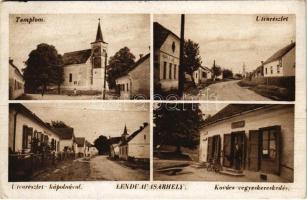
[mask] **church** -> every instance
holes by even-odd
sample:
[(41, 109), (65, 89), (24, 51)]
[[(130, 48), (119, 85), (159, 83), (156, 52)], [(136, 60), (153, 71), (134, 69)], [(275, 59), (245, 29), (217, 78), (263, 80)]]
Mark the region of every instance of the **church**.
[(104, 81), (105, 79), (105, 71), (107, 60), (107, 50), (108, 44), (104, 41), (99, 20), (97, 32), (95, 41), (91, 43), (91, 48), (82, 50), (64, 53), (63, 57), (64, 67), (64, 81), (61, 86), (61, 90), (72, 90), (95, 91), (102, 93), (104, 88), (108, 88), (104, 84), (108, 83)]

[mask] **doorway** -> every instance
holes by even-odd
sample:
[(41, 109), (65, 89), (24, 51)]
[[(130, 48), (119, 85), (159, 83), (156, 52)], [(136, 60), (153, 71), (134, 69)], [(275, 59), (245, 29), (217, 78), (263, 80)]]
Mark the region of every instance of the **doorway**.
[(246, 136), (244, 131), (239, 131), (241, 132), (235, 132), (228, 134), (224, 134), (224, 138), (223, 155), (223, 166), (237, 170), (241, 170), (245, 168), (245, 164), (246, 144)]

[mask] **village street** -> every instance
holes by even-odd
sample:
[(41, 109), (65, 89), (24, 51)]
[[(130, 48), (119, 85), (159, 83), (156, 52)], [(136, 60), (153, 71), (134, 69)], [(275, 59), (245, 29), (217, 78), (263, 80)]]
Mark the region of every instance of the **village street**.
[(220, 101), (222, 100), (235, 101), (233, 100), (244, 101), (251, 100), (251, 99), (255, 101), (271, 101), (270, 99), (262, 96), (247, 88), (241, 87), (237, 84), (240, 80), (232, 80), (234, 81), (229, 81), (216, 83), (211, 85), (204, 89), (200, 91), (200, 99), (203, 100), (216, 100)]
[(91, 160), (90, 171), (91, 171), (90, 175), (90, 179), (93, 180), (131, 180), (129, 181), (136, 180), (149, 180), (149, 170), (137, 169), (133, 169), (129, 167), (114, 161), (109, 160), (107, 156), (96, 156), (95, 158)]
[(32, 181), (86, 181), (107, 180), (105, 181), (128, 180), (149, 180), (149, 170), (133, 169), (129, 167), (114, 161), (109, 160), (107, 156), (97, 156), (89, 160), (81, 159), (77, 159), (73, 161), (66, 161), (56, 166), (56, 167), (45, 170), (35, 175), (31, 180)]

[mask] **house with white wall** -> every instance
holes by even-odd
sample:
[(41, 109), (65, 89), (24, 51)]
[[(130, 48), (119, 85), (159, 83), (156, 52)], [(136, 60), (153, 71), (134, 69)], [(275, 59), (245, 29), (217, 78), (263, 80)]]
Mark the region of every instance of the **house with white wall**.
[(14, 64), (12, 59), (9, 59), (9, 99), (13, 100), (18, 98), (19, 97), (24, 94), (24, 87), (25, 83), (23, 75), (15, 64)]
[(116, 85), (119, 87), (120, 91), (120, 99), (127, 99), (136, 98), (149, 99), (150, 97), (150, 54), (144, 55), (146, 56), (140, 55), (140, 56), (139, 60), (118, 78), (116, 80)]
[(72, 128), (66, 127), (68, 128), (53, 128), (59, 133), (60, 137), (60, 143), (61, 149), (59, 150), (65, 152), (69, 151), (71, 152), (75, 152), (74, 146), (75, 140), (74, 129)]
[(131, 160), (138, 161), (149, 162), (150, 154), (150, 146), (149, 128), (148, 123), (144, 123), (140, 128), (127, 137), (127, 139), (122, 141), (121, 142), (119, 146), (119, 158), (125, 160)]
[[(204, 66), (200, 66), (198, 70), (194, 71), (193, 74), (194, 80), (196, 85), (198, 85), (202, 83), (205, 83), (207, 80), (212, 79), (212, 73), (211, 69), (207, 68), (209, 67)], [(190, 75), (186, 75), (186, 79), (187, 77), (190, 81), (192, 79), (189, 77), (188, 76)]]
[(61, 147), (60, 144), (60, 138), (59, 133), (41, 119), (25, 106), (23, 104), (15, 103), (10, 103), (9, 106), (9, 146), (10, 152), (15, 153), (21, 153), (23, 154), (28, 153), (32, 153), (38, 149), (43, 146), (49, 146), (51, 151), (56, 152), (54, 153), (60, 152)]
[[(211, 117), (207, 118), (200, 129), (200, 135), (199, 158), (200, 162), (211, 162), (215, 160), (219, 162), (224, 169), (220, 172), (232, 175), (246, 175), (251, 174), (246, 172), (252, 172), (257, 175), (267, 176), (267, 181), (276, 180), (276, 177), (285, 182), (292, 182), (294, 177), (294, 105), (284, 104), (230, 104)], [(236, 151), (241, 153), (235, 154)]]
[(295, 76), (295, 49), (296, 43), (292, 41), (291, 43), (276, 52), (263, 63), (263, 73), (264, 77), (282, 77)]
[(176, 90), (178, 89), (179, 69), (179, 65), (180, 43), (180, 38), (174, 33), (157, 22), (154, 22), (154, 77), (154, 81), (155, 87), (159, 87), (162, 91)]
[(76, 147), (77, 145), (76, 149), (76, 153), (78, 157), (84, 157), (86, 155), (86, 151), (85, 138), (83, 137), (76, 137), (75, 139)]

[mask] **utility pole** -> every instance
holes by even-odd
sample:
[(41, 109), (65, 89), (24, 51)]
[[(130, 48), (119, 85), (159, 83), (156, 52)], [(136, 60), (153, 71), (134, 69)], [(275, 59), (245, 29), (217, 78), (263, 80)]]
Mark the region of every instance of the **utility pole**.
[(103, 93), (103, 98), (105, 101), (106, 89), (106, 77), (107, 63), (107, 52), (105, 52), (105, 64), (104, 69), (105, 67), (104, 72), (104, 78)]
[(184, 32), (185, 20), (185, 16), (183, 13), (181, 16), (181, 24), (180, 41), (180, 47), (179, 68), (179, 74), (178, 91), (178, 95), (181, 99), (183, 97), (184, 85), (185, 78), (184, 75), (183, 57), (184, 43)]

